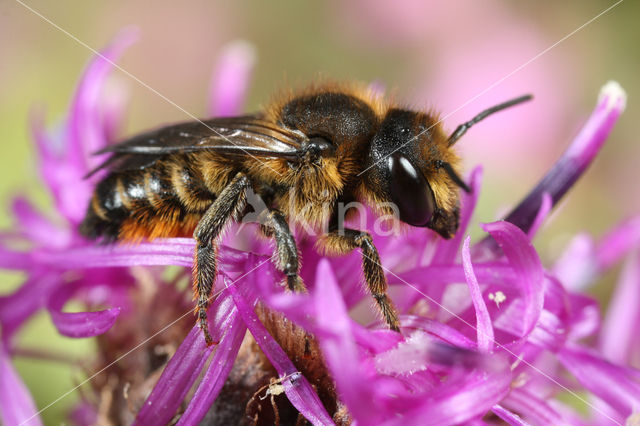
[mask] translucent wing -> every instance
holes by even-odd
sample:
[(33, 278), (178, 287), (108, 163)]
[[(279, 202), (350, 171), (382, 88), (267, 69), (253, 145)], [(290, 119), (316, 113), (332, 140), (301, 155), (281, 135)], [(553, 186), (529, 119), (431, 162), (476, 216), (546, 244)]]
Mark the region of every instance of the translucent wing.
[(255, 115), (212, 119), (201, 122), (197, 121), (175, 124), (135, 136), (118, 144), (106, 147), (95, 154), (103, 154), (112, 153), (113, 155), (88, 175), (91, 175), (102, 168), (119, 171), (146, 168), (168, 153), (193, 152), (203, 150), (211, 150), (234, 155), (253, 157), (285, 158), (291, 161), (298, 161), (302, 143), (308, 139), (302, 132), (284, 129)]

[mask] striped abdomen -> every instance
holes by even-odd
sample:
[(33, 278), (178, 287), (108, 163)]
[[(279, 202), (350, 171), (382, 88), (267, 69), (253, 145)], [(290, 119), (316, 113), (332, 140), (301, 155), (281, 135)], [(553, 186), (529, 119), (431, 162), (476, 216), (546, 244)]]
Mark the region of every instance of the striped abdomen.
[(215, 199), (216, 195), (208, 190), (205, 186), (200, 168), (186, 157), (172, 156), (141, 170), (118, 172), (112, 172), (97, 185), (90, 203), (87, 214), (79, 229), (82, 234), (93, 239), (101, 238), (107, 241), (151, 239), (161, 237), (191, 236), (201, 216)]

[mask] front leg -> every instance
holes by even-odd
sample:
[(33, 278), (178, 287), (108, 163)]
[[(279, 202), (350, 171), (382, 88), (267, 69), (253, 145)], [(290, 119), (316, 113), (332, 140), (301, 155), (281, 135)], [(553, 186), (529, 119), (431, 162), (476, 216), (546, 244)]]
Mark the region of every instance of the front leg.
[(387, 294), (387, 283), (382, 268), (378, 252), (369, 233), (352, 229), (345, 229), (343, 230), (332, 230), (321, 238), (319, 242), (326, 252), (336, 254), (347, 254), (356, 248), (360, 248), (362, 253), (364, 277), (369, 291), (375, 300), (382, 315), (389, 328), (395, 331), (399, 331), (399, 323), (395, 307)]
[(280, 211), (271, 208), (266, 214), (266, 218), (261, 225), (261, 230), (266, 236), (273, 237), (276, 243), (277, 260), (276, 265), (286, 276), (288, 289), (292, 291), (305, 292), (306, 290), (299, 276), (299, 256), (295, 240), (291, 232), (285, 217)]
[(194, 232), (194, 237), (197, 243), (195, 251), (195, 265), (193, 271), (193, 282), (194, 298), (198, 301), (194, 312), (198, 318), (199, 326), (203, 332), (207, 345), (213, 345), (213, 340), (209, 332), (207, 317), (207, 310), (210, 304), (210, 298), (217, 271), (217, 239), (230, 220), (237, 217), (246, 206), (246, 191), (250, 186), (250, 181), (244, 174), (238, 173), (234, 178), (223, 190), (201, 218)]

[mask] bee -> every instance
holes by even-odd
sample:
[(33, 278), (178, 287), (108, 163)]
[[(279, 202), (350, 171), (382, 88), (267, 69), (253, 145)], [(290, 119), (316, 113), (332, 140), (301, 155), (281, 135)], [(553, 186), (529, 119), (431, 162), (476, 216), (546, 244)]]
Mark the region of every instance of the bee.
[(90, 174), (106, 168), (107, 174), (96, 186), (80, 231), (85, 237), (111, 242), (192, 235), (196, 242), (193, 272), (195, 315), (207, 343), (212, 344), (207, 321), (207, 312), (217, 271), (216, 254), (219, 237), (227, 224), (240, 218), (247, 208), (249, 194), (259, 197), (266, 209), (262, 214), (261, 233), (275, 240), (275, 264), (285, 274), (287, 287), (293, 291), (305, 291), (299, 276), (300, 262), (296, 242), (288, 225), (305, 222), (326, 231), (318, 240), (318, 248), (328, 254), (341, 255), (360, 248), (366, 285), (389, 329), (400, 331), (396, 309), (387, 294), (387, 284), (377, 251), (369, 232), (348, 228), (338, 216), (338, 206), (353, 202), (364, 202), (381, 214), (396, 214), (399, 221), (412, 226), (429, 228), (445, 238), (452, 238), (459, 225), (459, 190), (471, 191), (459, 175), (460, 159), (452, 147), (469, 128), (489, 115), (530, 99), (528, 94), (485, 110), (447, 136), (435, 114), (402, 108), (365, 87), (355, 84), (342, 85), (333, 83), (316, 85), (303, 90), (280, 93), (261, 113), (235, 117), (217, 118), (171, 125), (147, 132), (101, 150), (97, 153), (112, 155)]

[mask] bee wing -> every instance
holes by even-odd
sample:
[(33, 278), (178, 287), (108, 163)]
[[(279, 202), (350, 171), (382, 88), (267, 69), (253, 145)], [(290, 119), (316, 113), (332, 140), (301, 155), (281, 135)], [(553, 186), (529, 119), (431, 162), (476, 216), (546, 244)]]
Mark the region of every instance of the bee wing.
[(182, 152), (193, 152), (203, 150), (209, 150), (233, 154), (257, 157), (284, 158), (297, 162), (302, 144), (307, 138), (303, 133), (282, 128), (257, 116), (243, 116), (239, 117), (219, 118), (209, 120), (180, 123), (144, 133), (96, 152), (96, 154), (114, 154), (92, 172), (88, 176), (103, 168), (119, 171), (146, 168), (166, 154)]

